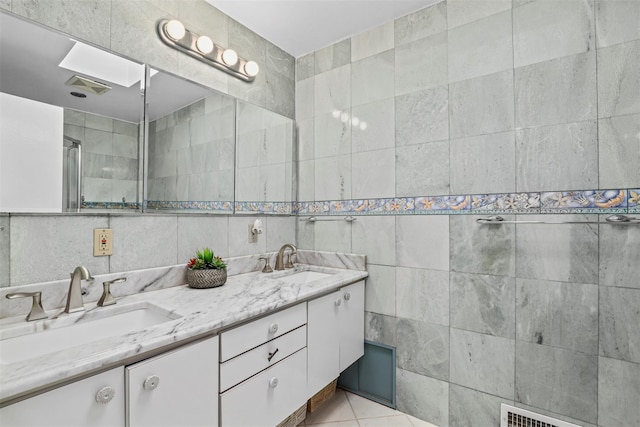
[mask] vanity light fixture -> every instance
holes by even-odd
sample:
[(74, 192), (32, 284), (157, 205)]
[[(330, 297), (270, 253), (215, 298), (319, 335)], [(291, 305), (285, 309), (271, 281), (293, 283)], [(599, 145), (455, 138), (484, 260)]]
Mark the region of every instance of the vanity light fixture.
[(207, 36), (198, 34), (185, 28), (183, 24), (177, 20), (160, 20), (157, 25), (157, 30), (159, 38), (167, 45), (186, 54), (212, 66), (228, 73), (235, 77), (247, 82), (253, 81), (259, 72), (259, 66), (256, 62), (239, 57), (237, 53), (231, 49), (226, 49), (216, 44)]

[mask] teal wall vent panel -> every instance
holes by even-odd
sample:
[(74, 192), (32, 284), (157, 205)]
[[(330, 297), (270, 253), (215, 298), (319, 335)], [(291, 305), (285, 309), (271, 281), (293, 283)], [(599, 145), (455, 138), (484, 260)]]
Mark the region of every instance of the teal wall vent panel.
[(368, 341), (365, 341), (364, 350), (364, 355), (356, 362), (344, 371), (338, 379), (338, 386), (353, 393), (377, 402), (395, 409), (396, 407), (396, 399), (395, 378), (396, 370), (395, 359), (396, 351), (395, 347), (385, 345)]

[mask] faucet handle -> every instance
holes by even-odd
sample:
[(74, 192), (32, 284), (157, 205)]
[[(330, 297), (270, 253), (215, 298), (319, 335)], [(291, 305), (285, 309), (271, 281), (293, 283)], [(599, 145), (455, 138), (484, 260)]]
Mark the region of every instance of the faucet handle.
[(32, 306), (30, 311), (26, 317), (26, 321), (32, 321), (44, 319), (47, 319), (48, 317), (42, 306), (41, 297), (41, 292), (18, 292), (16, 293), (12, 293), (6, 294), (6, 298), (9, 299), (32, 297)]
[(294, 256), (297, 256), (297, 250), (296, 252), (295, 250), (288, 254), (288, 260), (285, 264), (285, 269), (292, 268), (294, 268), (293, 259)]
[(263, 260), (265, 261), (265, 265), (263, 269), (262, 268), (262, 273), (269, 273), (273, 272), (273, 270), (269, 263), (269, 259), (267, 256), (263, 256), (258, 258), (259, 260)]
[(127, 280), (126, 276), (112, 280), (103, 282), (103, 293), (97, 304), (97, 305), (101, 307), (116, 304), (116, 300), (115, 299), (110, 292), (110, 285), (117, 283), (125, 282)]

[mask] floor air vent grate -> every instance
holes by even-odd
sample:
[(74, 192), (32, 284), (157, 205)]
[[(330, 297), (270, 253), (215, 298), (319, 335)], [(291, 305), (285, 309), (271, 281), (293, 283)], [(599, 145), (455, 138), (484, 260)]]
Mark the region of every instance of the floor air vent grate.
[(556, 419), (515, 407), (503, 404), (501, 404), (501, 422), (500, 427), (579, 427), (578, 425)]

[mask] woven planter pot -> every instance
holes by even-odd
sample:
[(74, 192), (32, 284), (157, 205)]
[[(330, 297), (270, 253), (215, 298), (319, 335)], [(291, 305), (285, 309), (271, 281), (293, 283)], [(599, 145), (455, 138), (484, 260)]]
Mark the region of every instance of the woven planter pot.
[(227, 279), (227, 269), (207, 269), (195, 270), (187, 269), (187, 282), (190, 287), (199, 289), (216, 287), (224, 285)]

